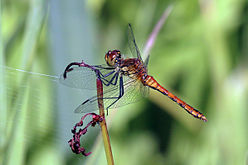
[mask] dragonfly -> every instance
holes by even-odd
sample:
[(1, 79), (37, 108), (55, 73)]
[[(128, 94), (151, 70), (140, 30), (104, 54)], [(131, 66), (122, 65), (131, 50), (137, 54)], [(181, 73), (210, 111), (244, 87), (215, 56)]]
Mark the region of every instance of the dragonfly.
[[(73, 62), (68, 65), (65, 69), (63, 74), (60, 78), (60, 82), (65, 85), (70, 87), (84, 89), (91, 89), (96, 90), (96, 78), (100, 79), (104, 85), (103, 88), (103, 96), (104, 106), (107, 107), (106, 110), (112, 109), (135, 102), (142, 98), (142, 96), (148, 96), (150, 88), (155, 90), (169, 97), (173, 101), (175, 102), (190, 114), (196, 118), (200, 119), (206, 122), (207, 118), (200, 112), (188, 104), (177, 97), (162, 86), (151, 76), (148, 73), (147, 64), (148, 66), (149, 56), (144, 62), (142, 59), (141, 54), (137, 45), (131, 25), (132, 24), (128, 24), (128, 43), (131, 54), (135, 57), (131, 58), (125, 58), (123, 54), (117, 49), (113, 50), (109, 50), (105, 55), (105, 60), (106, 64), (100, 65), (89, 65), (83, 62)], [(97, 95), (87, 99), (75, 109), (75, 113), (83, 113), (90, 112), (94, 111), (98, 109), (97, 99)]]

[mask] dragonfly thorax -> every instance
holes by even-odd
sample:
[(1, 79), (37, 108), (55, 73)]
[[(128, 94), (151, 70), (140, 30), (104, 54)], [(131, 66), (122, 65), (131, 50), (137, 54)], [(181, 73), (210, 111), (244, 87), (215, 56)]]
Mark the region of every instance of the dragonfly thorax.
[(111, 50), (113, 51), (109, 50), (105, 55), (105, 59), (106, 63), (110, 66), (114, 66), (119, 62), (121, 58), (121, 54), (119, 50)]

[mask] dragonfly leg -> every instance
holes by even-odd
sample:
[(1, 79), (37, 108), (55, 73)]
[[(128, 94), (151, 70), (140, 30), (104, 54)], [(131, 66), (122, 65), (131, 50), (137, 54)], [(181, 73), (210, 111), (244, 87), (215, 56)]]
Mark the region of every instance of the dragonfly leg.
[[(109, 83), (106, 83), (102, 81), (104, 84), (105, 85), (107, 86), (112, 85), (116, 85), (117, 83), (117, 82), (119, 75), (117, 72), (111, 79), (110, 81), (109, 81), (105, 79), (103, 79)], [(101, 78), (101, 80), (102, 80), (102, 79)]]
[(121, 75), (120, 78), (120, 87), (119, 92), (120, 90), (119, 95), (118, 97), (114, 97), (117, 99), (106, 108), (107, 112), (108, 115), (108, 109), (120, 99), (124, 94), (124, 90), (123, 79)]
[[(123, 79), (121, 75), (120, 80), (120, 85), (119, 92), (119, 96), (113, 97), (106, 97), (100, 98), (94, 97), (83, 102), (81, 105), (85, 104), (89, 102), (94, 102), (98, 100), (96, 99), (105, 99), (103, 100), (108, 99), (116, 99), (106, 108), (107, 112), (108, 115), (108, 109), (120, 99), (124, 94), (124, 90)], [(116, 79), (118, 78), (118, 76), (115, 77), (117, 77)], [(116, 80), (116, 81), (115, 83), (118, 81)]]
[[(103, 75), (99, 69), (96, 69), (95, 71), (98, 78), (101, 79), (102, 83), (106, 86), (112, 85), (116, 85), (117, 83), (118, 78), (119, 74), (119, 72), (113, 71), (110, 72), (104, 75), (104, 73)], [(112, 80), (108, 80), (105, 78), (113, 74), (114, 73), (116, 74), (110, 79)]]
[[(109, 86), (111, 84), (111, 85), (116, 85), (118, 79), (118, 74), (119, 74), (119, 72), (117, 72), (114, 70), (113, 69), (115, 69), (115, 68), (111, 68), (111, 67), (103, 67), (101, 65), (96, 65), (94, 66), (95, 68), (106, 69), (106, 70), (113, 70), (113, 71), (110, 72), (106, 74), (105, 75), (101, 73), (101, 71), (99, 69), (96, 69), (100, 76), (99, 78), (102, 80), (104, 80), (104, 81), (102, 81), (104, 83), (104, 85)], [(104, 78), (108, 77), (108, 76), (112, 75), (114, 73), (116, 74), (111, 78), (111, 80), (108, 80)], [(112, 83), (115, 78), (115, 82), (114, 83)], [(108, 82), (107, 84), (105, 83)], [(104, 82), (105, 80), (106, 82)]]
[[(109, 73), (105, 75), (100, 74), (102, 75), (100, 78), (105, 86), (114, 85), (118, 84), (117, 83), (118, 78), (119, 74), (118, 71), (116, 74), (115, 71)], [(115, 75), (110, 79), (112, 80), (106, 80), (105, 78), (112, 74), (115, 73)], [(104, 82), (105, 81), (107, 82)]]
[(105, 78), (111, 75), (117, 71), (114, 71), (116, 70), (112, 71), (104, 75), (100, 72), (101, 76), (103, 76)]
[(106, 67), (99, 65), (93, 65), (93, 67), (102, 69), (111, 70), (116, 69), (113, 67)]

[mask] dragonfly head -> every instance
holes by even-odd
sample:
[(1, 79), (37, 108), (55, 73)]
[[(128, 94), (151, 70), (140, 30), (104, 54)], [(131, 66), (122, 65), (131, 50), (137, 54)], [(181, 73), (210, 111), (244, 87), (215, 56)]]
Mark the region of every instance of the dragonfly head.
[(105, 56), (105, 60), (108, 65), (111, 66), (115, 66), (116, 62), (117, 64), (118, 62), (121, 58), (121, 54), (119, 50), (111, 50), (113, 51), (109, 50), (106, 54)]

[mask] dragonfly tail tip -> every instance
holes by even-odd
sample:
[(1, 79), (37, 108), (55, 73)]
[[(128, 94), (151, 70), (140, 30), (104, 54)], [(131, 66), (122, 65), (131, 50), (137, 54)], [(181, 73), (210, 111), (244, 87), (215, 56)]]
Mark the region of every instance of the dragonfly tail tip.
[(205, 122), (207, 122), (208, 121), (206, 117), (204, 116), (200, 119), (203, 120)]

